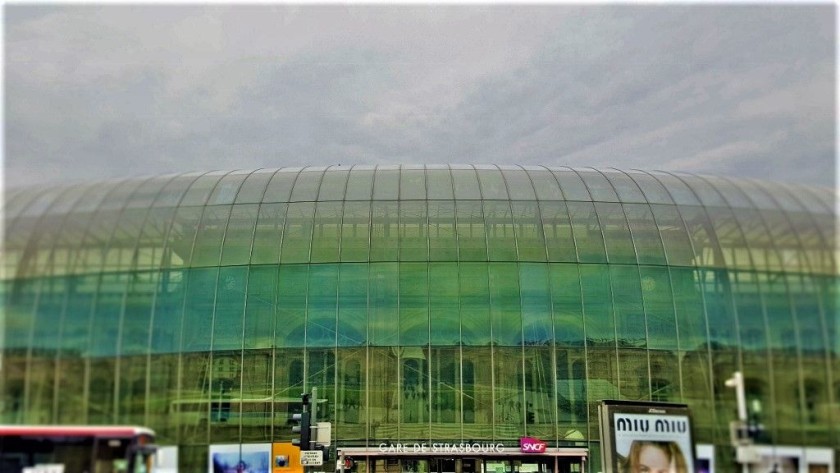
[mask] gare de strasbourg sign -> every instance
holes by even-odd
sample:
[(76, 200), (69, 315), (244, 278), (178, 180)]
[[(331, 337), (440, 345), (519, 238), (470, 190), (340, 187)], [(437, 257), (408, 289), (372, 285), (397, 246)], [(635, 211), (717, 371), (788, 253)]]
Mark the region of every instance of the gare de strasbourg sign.
[[(503, 453), (504, 449), (504, 445), (500, 443), (422, 443), (404, 444), (400, 443), (392, 444), (380, 443), (378, 446), (379, 452), (384, 453), (494, 453)], [(545, 454), (547, 443), (532, 437), (522, 437), (520, 440), (520, 453)]]

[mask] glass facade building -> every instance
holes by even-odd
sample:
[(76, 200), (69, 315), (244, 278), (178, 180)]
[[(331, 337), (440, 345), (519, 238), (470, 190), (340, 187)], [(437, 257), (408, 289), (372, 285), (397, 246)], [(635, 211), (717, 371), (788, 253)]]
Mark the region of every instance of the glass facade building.
[(178, 446), (182, 471), (207, 471), (208, 445), (287, 441), (293, 436), (286, 422), (301, 393), (315, 386), (324, 400), (320, 419), (332, 421), (334, 444), (361, 447), (387, 442), (494, 442), (516, 447), (521, 436), (539, 437), (553, 447), (584, 446), (597, 472), (599, 442), (597, 403), (603, 399), (686, 402), (694, 413), (696, 440), (716, 447), (717, 465), (732, 464), (728, 423), (735, 419), (735, 394), (723, 384), (737, 369), (744, 373), (750, 416), (765, 425), (767, 443), (840, 448), (840, 386), (834, 194), (830, 189), (675, 173), (522, 166), (405, 165), (304, 168), (183, 174), (34, 189), (8, 189), (4, 205), (5, 243), (2, 261), (3, 318), (0, 422), (35, 424), (141, 424), (155, 429), (160, 444)]

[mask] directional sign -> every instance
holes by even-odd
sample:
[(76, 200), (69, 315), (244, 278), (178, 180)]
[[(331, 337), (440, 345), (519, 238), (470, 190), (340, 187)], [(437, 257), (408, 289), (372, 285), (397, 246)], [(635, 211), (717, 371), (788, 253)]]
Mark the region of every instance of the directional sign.
[(319, 450), (302, 450), (300, 453), (300, 464), (303, 466), (321, 466), (323, 463), (323, 452)]

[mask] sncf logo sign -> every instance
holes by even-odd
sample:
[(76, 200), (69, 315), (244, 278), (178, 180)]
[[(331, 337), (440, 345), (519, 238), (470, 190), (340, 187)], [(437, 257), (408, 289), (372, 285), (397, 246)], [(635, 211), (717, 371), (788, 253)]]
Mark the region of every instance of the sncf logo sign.
[(546, 443), (538, 439), (530, 437), (521, 437), (520, 440), (520, 453), (545, 453), (546, 449)]

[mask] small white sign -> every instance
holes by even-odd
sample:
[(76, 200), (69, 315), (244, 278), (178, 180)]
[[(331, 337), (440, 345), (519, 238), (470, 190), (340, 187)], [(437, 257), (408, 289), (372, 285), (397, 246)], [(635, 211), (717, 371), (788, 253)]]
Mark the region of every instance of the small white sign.
[(25, 467), (23, 470), (24, 473), (64, 473), (64, 469), (65, 469), (63, 464), (39, 464), (32, 467)]
[(319, 450), (314, 450), (310, 451), (306, 450), (302, 450), (300, 453), (300, 464), (303, 466), (319, 466), (323, 465), (323, 452)]

